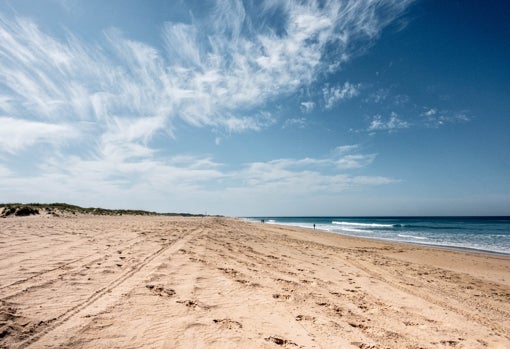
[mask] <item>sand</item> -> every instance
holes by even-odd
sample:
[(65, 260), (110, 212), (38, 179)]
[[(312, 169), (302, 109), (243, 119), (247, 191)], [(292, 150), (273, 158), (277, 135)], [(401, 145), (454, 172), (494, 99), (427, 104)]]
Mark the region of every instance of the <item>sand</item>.
[(138, 217), (134, 216), (107, 217), (87, 216), (61, 218), (36, 216), (0, 219), (0, 347), (9, 348), (510, 348), (510, 257), (439, 249), (353, 238), (310, 230), (297, 229), (225, 218)]

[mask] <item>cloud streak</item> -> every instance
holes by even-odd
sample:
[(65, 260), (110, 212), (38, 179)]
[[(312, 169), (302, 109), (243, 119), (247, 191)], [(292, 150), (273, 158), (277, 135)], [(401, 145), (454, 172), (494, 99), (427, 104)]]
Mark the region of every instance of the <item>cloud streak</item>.
[(327, 87), (323, 88), (323, 92), (325, 103), (325, 108), (330, 109), (334, 107), (338, 103), (343, 100), (351, 99), (359, 94), (360, 84), (352, 84), (346, 81), (343, 86)]
[[(219, 0), (205, 18), (195, 14), (189, 21), (163, 23), (161, 29), (161, 46), (130, 39), (119, 28), (109, 28), (94, 42), (87, 42), (70, 32), (57, 36), (49, 34), (31, 19), (0, 15), (0, 149), (1, 159), (10, 159), (31, 147), (50, 144), (52, 150), (45, 159), (30, 158), (31, 166), (38, 169), (39, 173), (22, 179), (31, 183), (27, 188), (53, 188), (57, 193), (78, 192), (89, 198), (92, 194), (84, 189), (96, 185), (97, 194), (118, 195), (122, 189), (127, 193), (158, 192), (159, 188), (174, 188), (164, 193), (178, 192), (184, 196), (185, 189), (196, 192), (211, 190), (216, 187), (242, 191), (243, 183), (256, 188), (306, 186), (319, 190), (344, 189), (356, 185), (389, 183), (393, 180), (351, 176), (338, 171), (364, 168), (374, 161), (375, 155), (350, 153), (332, 158), (250, 162), (242, 169), (226, 171), (207, 156), (194, 155), (191, 162), (179, 161), (169, 156), (169, 144), (179, 138), (180, 127), (202, 128), (223, 134), (261, 131), (277, 124), (277, 117), (270, 112), (270, 104), (314, 83), (318, 77), (330, 74), (371, 45), (385, 27), (405, 10), (412, 1), (305, 1), (299, 2), (277, 1), (249, 2)], [(358, 95), (360, 86), (347, 82), (323, 91), (325, 109)], [(10, 163), (2, 163), (0, 176), (20, 173)], [(290, 117), (282, 125), (298, 127), (307, 123), (303, 118)], [(311, 100), (295, 106), (311, 113), (317, 104)], [(64, 189), (59, 190), (48, 184), (57, 179)], [(265, 15), (279, 19), (270, 23), (264, 20)], [(22, 180), (9, 177), (12, 185)]]
[(103, 158), (85, 160), (78, 157), (49, 156), (40, 166), (41, 174), (19, 177), (0, 167), (0, 172), (4, 177), (3, 197), (7, 200), (17, 197), (21, 200), (34, 197), (34, 193), (50, 201), (65, 201), (71, 191), (79, 199), (81, 205), (94, 205), (94, 200), (100, 195), (104, 196), (105, 203), (117, 208), (120, 202), (127, 206), (131, 203), (133, 198), (151, 198), (146, 207), (165, 204), (168, 209), (185, 210), (200, 198), (214, 201), (214, 195), (229, 202), (235, 202), (241, 198), (256, 195), (261, 198), (284, 197), (288, 200), (297, 200), (304, 195), (324, 195), (329, 196), (366, 187), (380, 186), (400, 182), (395, 178), (362, 174), (356, 174), (361, 170), (371, 165), (375, 158), (376, 154), (362, 154), (357, 152), (358, 146), (339, 147), (343, 152), (332, 152), (330, 156), (294, 159), (284, 158), (260, 162), (248, 162), (238, 168), (230, 169), (224, 164), (216, 162), (210, 157), (202, 157), (183, 155), (172, 157), (165, 160), (128, 158), (111, 155), (104, 155), (111, 161), (103, 161)]
[(73, 141), (80, 137), (80, 132), (74, 127), (70, 125), (41, 122), (16, 119), (9, 117), (0, 117), (0, 149), (5, 152), (13, 154), (25, 149), (37, 143), (44, 143), (56, 146)]
[(389, 118), (385, 120), (381, 115), (376, 115), (373, 117), (367, 130), (373, 132), (377, 131), (381, 131), (394, 132), (398, 130), (409, 128), (410, 126), (409, 122), (402, 119), (394, 112), (392, 112)]
[(436, 108), (430, 108), (425, 111), (420, 115), (423, 119), (426, 126), (431, 127), (440, 127), (449, 124), (461, 123), (470, 121), (471, 119), (466, 112), (452, 112), (444, 110), (439, 110)]
[[(310, 84), (318, 73), (325, 69), (329, 45), (337, 47), (335, 62), (345, 61), (352, 53), (349, 43), (364, 38), (367, 45), (394, 18), (407, 6), (407, 2), (388, 2), (382, 5), (375, 1), (359, 2), (326, 1), (322, 6), (313, 1), (298, 4), (282, 2), (278, 5), (279, 14), (283, 20), (284, 35), (278, 35), (273, 28), (255, 23), (255, 18), (249, 18), (241, 1), (218, 1), (214, 12), (209, 18), (196, 20), (192, 24), (168, 23), (162, 28), (163, 50), (124, 37), (120, 30), (112, 29), (105, 31), (104, 40), (98, 44), (86, 44), (70, 34), (65, 41), (44, 33), (33, 21), (22, 18), (10, 19), (0, 17), (0, 50), (2, 67), (0, 85), (3, 97), (0, 105), (4, 114), (15, 118), (23, 114), (38, 119), (90, 119), (103, 123), (135, 117), (160, 117), (168, 121), (161, 124), (161, 128), (168, 127), (177, 117), (196, 127), (206, 126), (223, 128), (235, 132), (263, 129), (268, 122), (252, 111), (279, 95), (293, 92), (301, 86)], [(329, 88), (326, 94), (326, 109), (332, 107), (334, 103), (357, 94), (357, 86), (347, 83), (343, 86)], [(268, 12), (274, 5), (268, 2), (261, 6)]]

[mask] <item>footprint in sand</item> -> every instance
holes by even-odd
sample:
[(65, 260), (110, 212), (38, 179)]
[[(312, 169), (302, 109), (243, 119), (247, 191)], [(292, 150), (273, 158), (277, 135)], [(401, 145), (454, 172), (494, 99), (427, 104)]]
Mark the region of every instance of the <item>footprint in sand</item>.
[(234, 329), (238, 329), (242, 328), (242, 324), (240, 322), (229, 319), (225, 318), (227, 319), (214, 319), (213, 322), (221, 326), (219, 328), (232, 330)]
[(311, 316), (305, 315), (297, 315), (295, 319), (297, 321), (314, 321), (315, 319), (316, 318)]
[(422, 324), (416, 322), (410, 321), (405, 321), (402, 323), (406, 326), (418, 326)]
[(240, 273), (239, 272), (232, 268), (218, 268), (218, 270), (220, 270), (227, 274), (232, 275), (235, 277), (236, 276)]
[(274, 279), (276, 282), (283, 283), (290, 285), (298, 285), (298, 283), (294, 281), (284, 279), (280, 278)]
[(358, 348), (363, 349), (372, 349), (376, 348), (375, 346), (366, 344), (361, 342), (351, 342), (351, 345), (357, 346)]
[[(440, 343), (441, 344), (445, 346), (456, 347), (459, 343), (459, 341), (455, 340), (441, 340)], [(461, 337), (460, 340), (462, 340)]]
[(285, 346), (289, 345), (296, 346), (298, 345), (292, 341), (278, 337), (274, 336), (271, 336), (264, 338), (266, 341), (272, 342), (280, 346)]
[(283, 300), (287, 300), (290, 299), (291, 295), (283, 294), (274, 294), (271, 296), (275, 299)]
[(260, 284), (251, 282), (247, 280), (241, 279), (236, 279), (235, 282), (237, 282), (246, 286), (254, 287), (258, 287), (262, 286)]
[(192, 309), (200, 308), (206, 310), (210, 308), (210, 307), (198, 301), (192, 300), (178, 300), (177, 303), (182, 304)]
[(369, 328), (365, 325), (360, 323), (352, 322), (348, 322), (348, 326), (349, 325), (354, 328), (366, 329)]
[(168, 288), (162, 287), (164, 286), (158, 285), (149, 284), (145, 286), (153, 293), (159, 296), (164, 296), (168, 297), (172, 296), (176, 294), (175, 290)]

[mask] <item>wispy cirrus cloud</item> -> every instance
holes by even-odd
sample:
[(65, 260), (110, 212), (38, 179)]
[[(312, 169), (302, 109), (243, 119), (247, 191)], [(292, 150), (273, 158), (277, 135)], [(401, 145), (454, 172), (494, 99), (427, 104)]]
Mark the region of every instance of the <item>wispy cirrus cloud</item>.
[[(283, 161), (274, 161), (263, 163), (253, 163), (248, 166), (242, 174), (245, 181), (252, 191), (254, 189), (284, 192), (291, 196), (299, 196), (305, 193), (318, 195), (320, 193), (328, 194), (341, 192), (354, 189), (363, 186), (384, 185), (398, 182), (399, 180), (394, 178), (379, 176), (360, 176), (344, 173), (335, 172), (327, 174), (316, 167), (324, 166), (327, 161), (316, 159), (296, 160), (296, 163), (291, 163), (287, 160)], [(307, 168), (302, 167), (303, 163), (307, 163)], [(316, 166), (311, 166), (314, 162)]]
[(325, 104), (325, 109), (330, 109), (334, 107), (338, 103), (344, 100), (350, 99), (358, 95), (360, 91), (360, 84), (353, 84), (349, 82), (345, 82), (343, 85), (339, 86), (330, 87), (328, 86), (323, 88), (323, 93)]
[[(252, 188), (281, 191), (283, 190), (291, 195), (307, 193), (331, 193), (354, 189), (361, 186), (384, 185), (400, 181), (394, 178), (378, 176), (362, 176), (339, 172), (339, 170), (347, 171), (369, 166), (376, 158), (376, 154), (340, 154), (333, 152), (332, 156), (321, 158), (280, 159), (264, 162), (256, 162), (247, 164), (244, 170), (237, 173)], [(355, 148), (344, 149), (349, 152)]]
[(334, 153), (342, 155), (343, 154), (350, 153), (360, 148), (358, 144), (350, 144), (352, 145), (347, 145), (339, 146), (334, 149)]
[(303, 113), (308, 113), (314, 110), (315, 106), (315, 102), (311, 101), (307, 101), (305, 102), (301, 102), (300, 104), (300, 108)]
[(420, 128), (436, 128), (443, 127), (447, 125), (451, 125), (469, 122), (472, 118), (467, 111), (457, 112), (442, 110), (435, 108), (422, 108), (424, 111), (407, 120), (402, 118), (395, 111), (391, 112), (389, 118), (379, 114), (375, 115), (370, 119), (368, 127), (364, 130), (358, 130), (354, 132), (362, 132), (366, 131), (371, 133), (382, 132), (394, 133), (400, 130), (411, 128), (419, 129)]
[(336, 147), (332, 153), (335, 159), (334, 161), (337, 168), (344, 170), (357, 169), (363, 168), (369, 166), (376, 158), (378, 154), (363, 154), (359, 152), (361, 146), (357, 144), (352, 144), (350, 145), (345, 145)]
[[(279, 98), (287, 96), (315, 82), (317, 78), (339, 70), (348, 61), (372, 44), (386, 26), (403, 12), (412, 1), (305, 1), (299, 2), (277, 1), (249, 2), (215, 1), (214, 11), (202, 16), (193, 14), (188, 21), (163, 23), (161, 27), (161, 46), (131, 39), (119, 28), (108, 28), (93, 42), (88, 42), (69, 31), (57, 36), (50, 34), (31, 19), (0, 15), (0, 119), (0, 153), (11, 158), (30, 147), (48, 143), (53, 147), (45, 159), (26, 158), (39, 173), (10, 179), (12, 184), (31, 182), (26, 191), (48, 188), (47, 197), (52, 197), (51, 190), (65, 197), (66, 193), (78, 193), (92, 198), (91, 186), (97, 189), (96, 195), (132, 195), (143, 192), (170, 195), (177, 192), (185, 199), (186, 193), (204, 191), (216, 186), (241, 192), (242, 183), (270, 184), (260, 168), (270, 169), (275, 183), (312, 184), (315, 188), (343, 187), (371, 182), (338, 171), (367, 167), (376, 156), (351, 153), (333, 158), (270, 161), (260, 164), (251, 161), (244, 169), (227, 171), (207, 157), (195, 156), (188, 162), (160, 155), (161, 151), (179, 136), (179, 125), (215, 130), (222, 134), (261, 131), (277, 123), (277, 117), (268, 111), (267, 106)], [(317, 101), (330, 107), (358, 93), (359, 85), (346, 84), (328, 87), (327, 98)], [(297, 106), (311, 112), (318, 103), (311, 100)], [(290, 116), (287, 125), (300, 126), (307, 120)], [(10, 164), (3, 164), (2, 174), (19, 172)], [(50, 184), (58, 180), (61, 190)], [(278, 171), (286, 175), (277, 181)], [(265, 21), (265, 15), (278, 20)], [(379, 178), (372, 183), (384, 183)], [(222, 141), (216, 136), (216, 145)]]
[(380, 131), (394, 132), (401, 129), (405, 129), (410, 127), (410, 123), (402, 119), (394, 112), (392, 112), (389, 118), (385, 119), (380, 115), (375, 115), (372, 119), (367, 129), (367, 131), (371, 132)]
[(308, 121), (306, 120), (307, 119), (302, 117), (300, 118), (292, 118), (286, 119), (283, 125), (283, 128), (298, 128), (303, 129), (307, 127)]
[[(169, 127), (174, 119), (179, 118), (194, 126), (220, 127), (235, 132), (259, 130), (267, 125), (267, 121), (251, 110), (282, 94), (289, 93), (311, 82), (319, 72), (330, 68), (331, 45), (336, 48), (334, 61), (338, 63), (348, 59), (354, 49), (350, 44), (362, 42), (369, 45), (385, 26), (405, 9), (409, 1), (390, 2), (382, 5), (376, 1), (358, 2), (327, 1), (320, 5), (314, 1), (298, 3), (276, 2), (265, 2), (259, 7), (264, 11), (274, 11), (283, 19), (281, 35), (271, 26), (259, 23), (248, 15), (241, 1), (217, 1), (215, 11), (207, 18), (197, 18), (191, 23), (166, 23), (161, 31), (165, 50), (126, 38), (116, 29), (106, 30), (103, 40), (93, 44), (86, 43), (70, 34), (63, 40), (44, 33), (32, 20), (21, 18), (0, 17), (1, 60), (0, 85), (3, 97), (0, 105), (6, 115), (15, 118), (22, 114), (38, 119), (92, 119), (101, 124), (113, 118), (120, 120), (136, 117), (159, 117), (167, 119), (160, 127)], [(339, 100), (356, 94), (356, 85), (347, 85), (329, 88), (326, 104), (328, 108)], [(241, 110), (243, 117), (236, 117)]]
[(375, 160), (376, 156), (375, 154), (350, 154), (340, 158), (337, 162), (337, 167), (341, 169), (354, 169), (361, 168), (365, 167), (369, 165)]
[[(57, 38), (45, 33), (30, 19), (0, 17), (0, 60), (2, 67), (0, 74), (0, 107), (5, 116), (16, 119), (50, 120), (54, 126), (64, 128), (71, 120), (87, 120), (96, 124), (87, 131), (92, 132), (89, 138), (101, 138), (98, 154), (120, 141), (132, 143), (131, 148), (147, 147), (150, 137), (160, 130), (172, 137), (174, 120), (179, 118), (195, 127), (218, 127), (233, 132), (264, 129), (275, 122), (268, 113), (254, 112), (255, 107), (259, 108), (277, 96), (291, 92), (303, 85), (309, 84), (320, 71), (324, 70), (329, 45), (336, 44), (338, 56), (334, 61), (340, 62), (350, 55), (350, 42), (364, 38), (367, 44), (395, 17), (406, 7), (407, 2), (393, 2), (382, 6), (376, 2), (358, 3), (327, 1), (322, 6), (314, 2), (304, 2), (299, 4), (279, 3), (277, 12), (283, 20), (283, 34), (277, 34), (271, 26), (253, 24), (255, 20), (248, 17), (242, 3), (219, 1), (211, 18), (198, 19), (191, 24), (179, 23), (166, 23), (161, 31), (165, 50), (126, 38), (118, 29), (107, 29), (102, 40), (95, 44), (86, 43), (69, 33), (66, 39)], [(358, 86), (347, 82), (342, 86), (330, 87), (325, 91), (326, 107), (330, 108), (341, 99), (353, 97), (358, 93)], [(263, 3), (262, 11), (276, 11), (272, 3)], [(54, 132), (53, 137), (69, 139), (65, 132)], [(313, 101), (301, 105), (308, 111), (314, 107)], [(40, 141), (45, 137), (34, 137), (25, 146)], [(132, 138), (133, 127), (142, 134)], [(152, 120), (151, 126), (146, 128), (148, 120)], [(12, 146), (10, 152), (20, 148)], [(112, 127), (117, 135), (112, 137)]]
[(4, 179), (9, 178), (11, 177), (12, 171), (6, 167), (2, 165), (0, 165), (0, 177)]
[(103, 205), (114, 207), (131, 207), (135, 204), (146, 208), (161, 205), (175, 211), (188, 210), (196, 206), (196, 201), (200, 198), (209, 205), (220, 209), (224, 202), (235, 202), (243, 197), (256, 195), (256, 197), (286, 202), (316, 195), (328, 196), (355, 190), (359, 188), (386, 185), (399, 182), (396, 178), (353, 173), (352, 171), (368, 167), (375, 158), (375, 154), (361, 154), (356, 151), (359, 147), (348, 146), (341, 154), (335, 151), (323, 157), (287, 158), (255, 162), (248, 162), (237, 168), (233, 168), (206, 156), (180, 155), (162, 160), (143, 158), (119, 159), (112, 155), (109, 162), (101, 158), (93, 159), (84, 159), (77, 157), (50, 156), (39, 166), (43, 171), (40, 175), (32, 174), (24, 178), (14, 175), (0, 166), (0, 172), (4, 179), (2, 192), (5, 201), (14, 198), (19, 200), (38, 199), (34, 194), (46, 200), (55, 201), (69, 200), (69, 193), (73, 193), (73, 197), (79, 197), (79, 203), (86, 205), (94, 205), (98, 196), (104, 197)]
[(50, 144), (56, 146), (73, 141), (80, 136), (80, 131), (76, 128), (68, 124), (58, 124), (18, 119), (7, 117), (0, 117), (0, 150), (6, 152), (13, 154), (37, 143), (41, 143)]
[(350, 170), (363, 168), (369, 166), (375, 159), (378, 154), (363, 154), (358, 152), (359, 145), (338, 146), (329, 156), (318, 158), (313, 158), (309, 157), (298, 159), (280, 159), (263, 162), (255, 162), (247, 165), (247, 172), (250, 178), (257, 178), (256, 182), (270, 181), (276, 179), (284, 179), (288, 176), (293, 177), (300, 174), (305, 174), (312, 173), (319, 175), (323, 172), (330, 172), (334, 175), (323, 176), (329, 178), (336, 175), (339, 170)]
[(449, 124), (461, 123), (470, 121), (471, 117), (468, 116), (467, 112), (453, 112), (444, 110), (440, 110), (436, 108), (428, 108), (420, 114), (426, 126), (431, 127), (440, 127)]

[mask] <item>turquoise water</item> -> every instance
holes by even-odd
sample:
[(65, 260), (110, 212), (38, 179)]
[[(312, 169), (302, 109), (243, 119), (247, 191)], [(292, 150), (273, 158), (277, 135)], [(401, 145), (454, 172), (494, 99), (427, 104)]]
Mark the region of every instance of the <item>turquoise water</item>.
[(249, 220), (258, 221), (264, 220), (268, 224), (279, 224), (299, 227), (310, 228), (315, 224), (316, 229), (347, 235), (385, 240), (472, 250), (506, 254), (510, 254), (510, 217), (245, 217)]

